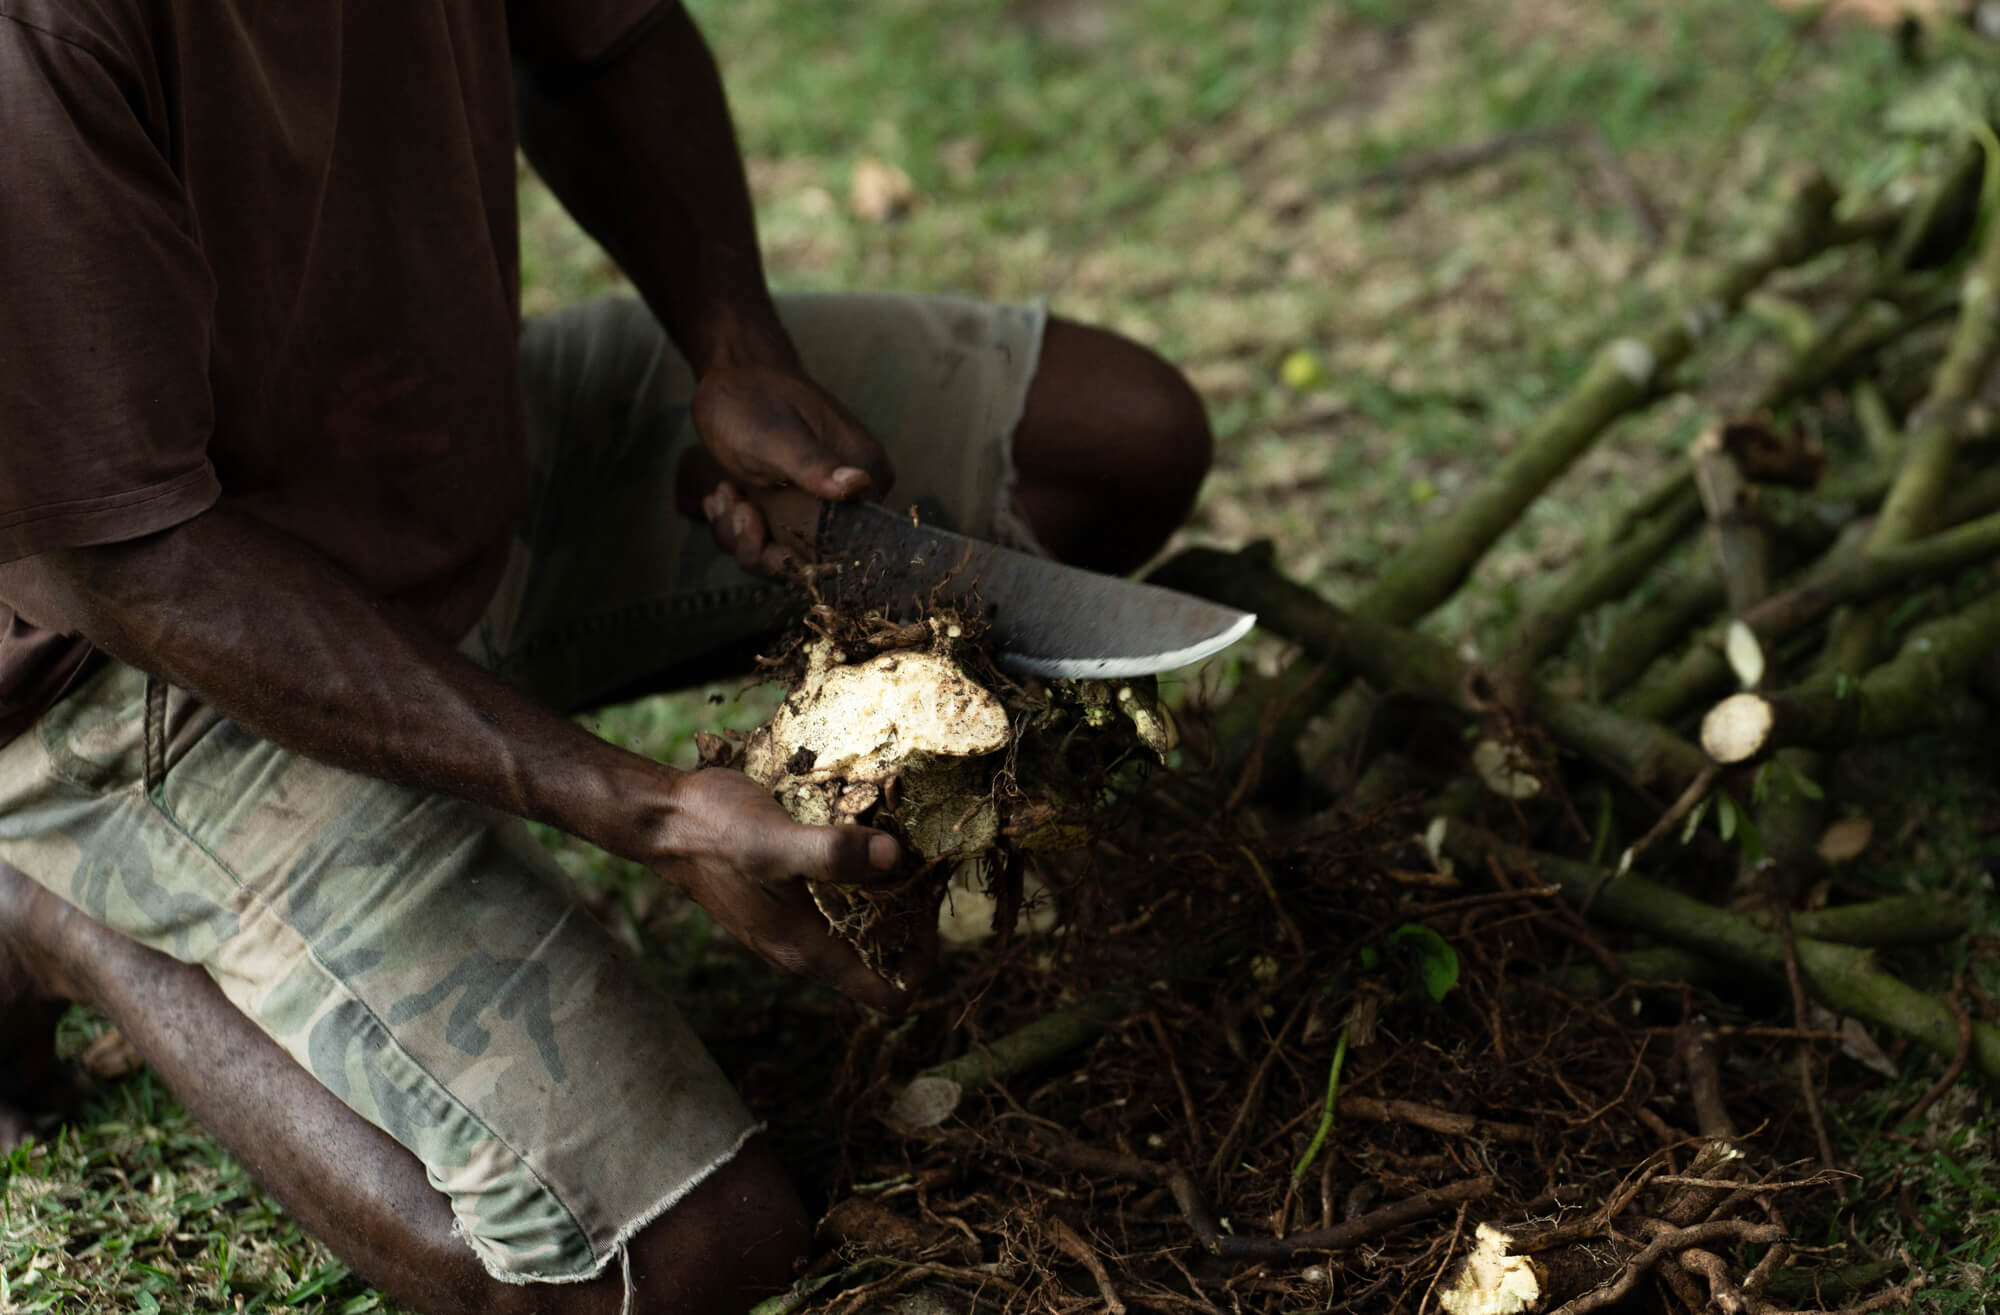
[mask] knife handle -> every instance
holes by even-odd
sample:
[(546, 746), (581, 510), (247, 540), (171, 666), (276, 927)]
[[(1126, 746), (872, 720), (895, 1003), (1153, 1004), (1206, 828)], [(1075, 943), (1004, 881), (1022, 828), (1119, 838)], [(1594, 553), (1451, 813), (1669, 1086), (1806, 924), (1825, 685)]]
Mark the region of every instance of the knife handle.
[(742, 487), (745, 498), (762, 513), (772, 539), (790, 550), (803, 562), (814, 562), (817, 557), (817, 541), (823, 501), (793, 486), (771, 488)]
[(682, 513), (696, 520), (703, 520), (701, 500), (721, 482), (729, 479), (762, 514), (773, 539), (809, 563), (816, 559), (816, 544), (822, 503), (817, 499), (795, 487), (755, 488), (733, 478), (704, 447), (694, 446), (682, 458), (676, 476), (676, 503)]

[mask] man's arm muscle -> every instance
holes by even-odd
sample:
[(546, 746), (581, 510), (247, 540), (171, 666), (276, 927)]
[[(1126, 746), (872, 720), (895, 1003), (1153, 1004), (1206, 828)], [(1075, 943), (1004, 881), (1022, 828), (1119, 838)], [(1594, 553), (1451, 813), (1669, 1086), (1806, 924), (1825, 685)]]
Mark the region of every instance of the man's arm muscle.
[(730, 364), (797, 368), (797, 357), (771, 306), (759, 253), (752, 206), (720, 76), (708, 47), (685, 9), (674, 3), (606, 64), (569, 77), (543, 70), (529, 50), (517, 62), (521, 140), (534, 165), (565, 205), (620, 264), (699, 375)]

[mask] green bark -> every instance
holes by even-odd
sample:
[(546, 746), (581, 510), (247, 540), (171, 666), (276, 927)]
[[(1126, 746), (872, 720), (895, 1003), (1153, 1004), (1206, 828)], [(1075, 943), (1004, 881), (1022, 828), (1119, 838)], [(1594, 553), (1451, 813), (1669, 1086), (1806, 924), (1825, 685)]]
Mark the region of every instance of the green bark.
[(2000, 594), (1995, 592), (1958, 614), (1916, 628), (1896, 657), (1857, 680), (1817, 680), (1779, 693), (1734, 695), (1712, 709), (1703, 725), (1703, 742), (1719, 762), (1747, 762), (1788, 746), (1839, 747), (1886, 740), (1955, 724), (1965, 717), (1966, 685), (1976, 666), (2000, 645)]
[[(2000, 513), (1992, 513), (1961, 526), (1870, 555), (1820, 563), (1797, 584), (1755, 606), (1741, 618), (1768, 648), (1843, 605), (1866, 602), (1918, 584), (1947, 578), (1953, 573), (2000, 556)], [(1732, 677), (1720, 649), (1722, 626), (1706, 630), (1680, 658), (1634, 687), (1618, 706), (1627, 716), (1646, 721), (1669, 721), (1691, 704), (1726, 690)]]
[(1902, 467), (1878, 518), (1869, 551), (1885, 550), (1926, 534), (1936, 522), (1950, 479), (1956, 449), (1970, 409), (2000, 356), (2000, 223), (1991, 223), (1982, 246), (1963, 283), (1958, 319), (1945, 360), (1938, 370), (1928, 397), (1910, 419)]
[(1606, 550), (1586, 557), (1536, 603), (1533, 610), (1522, 620), (1506, 650), (1523, 675), (1565, 643), (1580, 617), (1591, 609), (1623, 596), (1652, 570), (1696, 520), (1700, 509), (1698, 497), (1685, 485), (1634, 532)]
[[(1151, 581), (1258, 614), (1260, 627), (1299, 643), (1310, 655), (1363, 677), (1380, 690), (1398, 692), (1476, 713), (1482, 708), (1470, 681), (1472, 669), (1447, 646), (1426, 636), (1340, 609), (1310, 589), (1282, 577), (1254, 557), (1194, 547), (1171, 558), (1149, 577)], [(1657, 726), (1636, 722), (1601, 706), (1563, 699), (1531, 686), (1532, 709), (1559, 744), (1589, 756), (1637, 785), (1679, 790), (1708, 764), (1701, 750)]]
[[(1492, 858), (1532, 867), (1544, 879), (1559, 885), (1567, 898), (1580, 903), (1588, 898), (1594, 914), (1752, 971), (1781, 988), (1785, 979), (1783, 942), (1779, 932), (1631, 874), (1612, 876), (1595, 866), (1522, 849), (1460, 822), (1448, 825), (1445, 847), (1455, 860), (1474, 867)], [(1947, 1057), (1956, 1053), (1959, 1026), (1951, 1010), (1941, 1001), (1911, 987), (1878, 967), (1872, 950), (1832, 943), (1797, 934), (1793, 938), (1807, 990), (1834, 1010), (1892, 1031)], [(1971, 1061), (1988, 1079), (2000, 1079), (2000, 1030), (1983, 1022), (1975, 1024)]]

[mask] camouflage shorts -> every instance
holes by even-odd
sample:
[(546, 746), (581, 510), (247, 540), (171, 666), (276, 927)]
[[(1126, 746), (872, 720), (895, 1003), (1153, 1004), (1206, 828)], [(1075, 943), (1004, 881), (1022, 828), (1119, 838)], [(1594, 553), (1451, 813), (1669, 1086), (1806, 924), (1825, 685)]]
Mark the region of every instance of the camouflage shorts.
[[(599, 1274), (632, 1234), (732, 1155), (754, 1129), (750, 1116), (671, 1003), (654, 992), (575, 901), (563, 875), (516, 822), (462, 802), (331, 769), (262, 741), (186, 692), (120, 664), (105, 664), (0, 754), (0, 858), (123, 934), (207, 970), (230, 999), (343, 1101), (419, 1156), (487, 1270), (507, 1282), (576, 1281)], [(786, 603), (780, 591), (735, 569), (698, 526), (673, 513), (673, 470), (689, 444), (689, 373), (636, 302), (607, 298), (536, 320), (523, 333), (523, 384), (536, 446), (537, 491), (497, 598), (464, 642), (465, 652), (558, 708), (582, 709), (657, 679), (699, 674), (706, 662), (765, 634)], [(1011, 438), (1040, 347), (1041, 311), (931, 298), (824, 296), (786, 299), (781, 307), (811, 371), (871, 426), (898, 466), (897, 497), (922, 500), (974, 533), (1019, 539), (1007, 508)]]

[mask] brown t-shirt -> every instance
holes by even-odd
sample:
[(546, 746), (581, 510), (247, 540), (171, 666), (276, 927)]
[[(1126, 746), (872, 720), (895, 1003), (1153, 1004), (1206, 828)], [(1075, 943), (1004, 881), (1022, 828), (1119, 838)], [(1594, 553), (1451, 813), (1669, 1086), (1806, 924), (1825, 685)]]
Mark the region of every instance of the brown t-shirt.
[[(508, 12), (533, 36), (535, 59), (584, 66), (643, 29), (656, 0), (0, 0), (0, 454), (0, 564), (54, 549), (114, 542), (170, 528), (221, 500), (318, 550), (376, 594), (404, 602), (450, 636), (475, 620), (494, 584), (526, 483), (525, 442), (515, 374), (518, 303), (514, 131)], [(0, 570), (0, 744), (30, 724), (89, 653), (63, 619), (8, 593)]]

